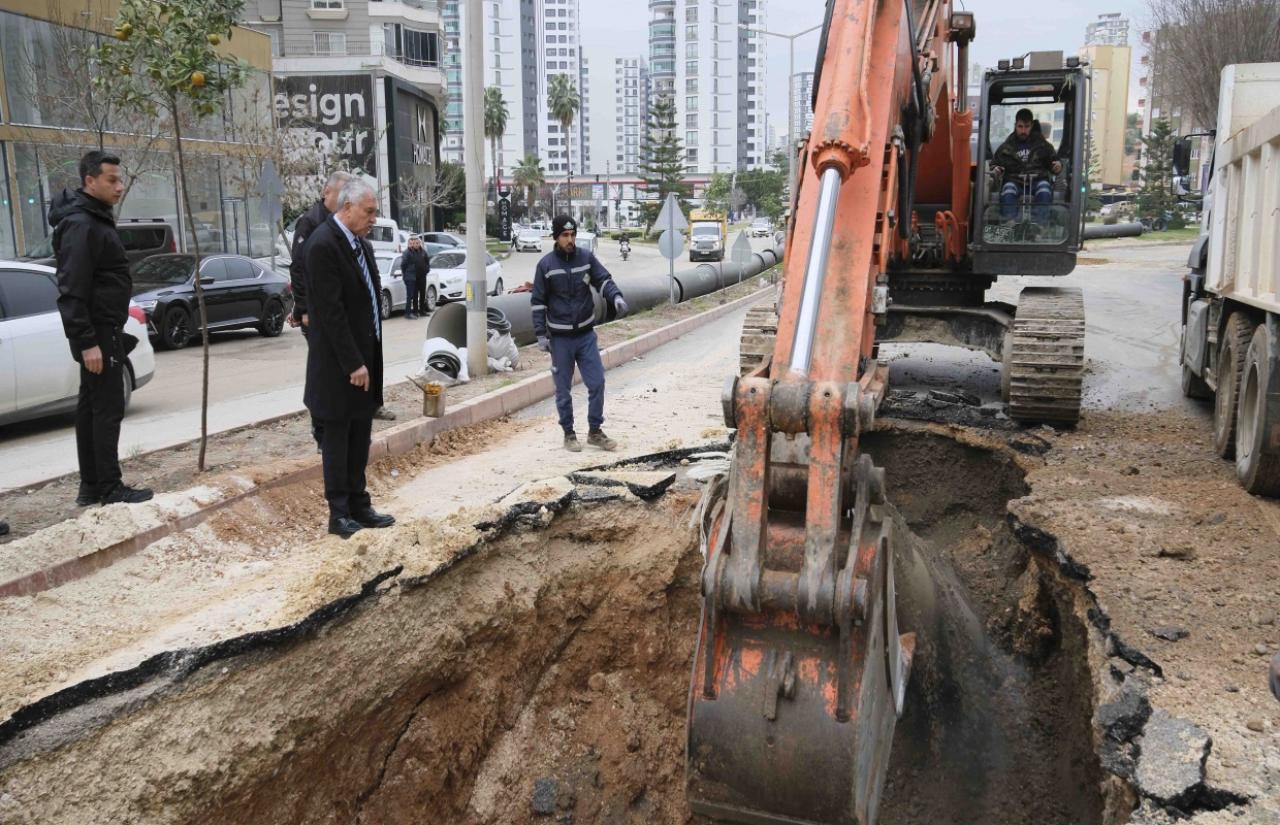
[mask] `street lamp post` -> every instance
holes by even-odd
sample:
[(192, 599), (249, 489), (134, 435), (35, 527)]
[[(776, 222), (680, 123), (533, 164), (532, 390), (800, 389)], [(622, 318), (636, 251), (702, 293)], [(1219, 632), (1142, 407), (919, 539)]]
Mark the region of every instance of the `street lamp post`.
[(789, 197), (794, 197), (796, 174), (795, 164), (796, 148), (796, 140), (794, 116), (794, 107), (792, 101), (795, 74), (794, 67), (794, 45), (797, 38), (813, 32), (822, 28), (822, 23), (793, 34), (785, 34), (743, 24), (738, 24), (740, 28), (783, 39), (788, 41), (789, 55), (788, 90), (787, 98), (788, 112), (788, 191)]

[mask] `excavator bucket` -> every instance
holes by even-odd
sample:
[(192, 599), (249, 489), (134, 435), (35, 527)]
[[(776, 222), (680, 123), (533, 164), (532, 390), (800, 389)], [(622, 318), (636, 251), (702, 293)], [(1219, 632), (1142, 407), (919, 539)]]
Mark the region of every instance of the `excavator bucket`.
[[(755, 614), (723, 609), (715, 599), (705, 599), (689, 699), (687, 794), (693, 812), (721, 820), (746, 823), (870, 825), (874, 823), (887, 770), (894, 726), (902, 705), (914, 638), (898, 636), (889, 525), (884, 519), (883, 476), (865, 457), (856, 464), (856, 499), (841, 539), (848, 551), (838, 560), (835, 601), (848, 605), (831, 624), (804, 622), (785, 604), (798, 553), (803, 552), (803, 529), (786, 526), (786, 515), (776, 514), (764, 552), (765, 608)], [(721, 501), (707, 506), (715, 518), (704, 533), (707, 562), (704, 585), (724, 569), (732, 551), (728, 510)]]

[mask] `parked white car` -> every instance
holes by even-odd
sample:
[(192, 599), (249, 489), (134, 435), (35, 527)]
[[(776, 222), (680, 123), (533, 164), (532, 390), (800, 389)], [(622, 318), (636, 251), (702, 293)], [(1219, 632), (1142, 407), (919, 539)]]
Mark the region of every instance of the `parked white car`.
[[(0, 261), (0, 424), (32, 419), (75, 410), (78, 396), (80, 367), (72, 358), (56, 304), (58, 293), (54, 268), (30, 263)], [(149, 382), (154, 377), (155, 359), (145, 324), (146, 316), (142, 309), (131, 301), (124, 331), (139, 341), (127, 358), (124, 382), (126, 408), (134, 391)]]
[[(466, 249), (455, 249), (438, 253), (430, 258), (431, 274), (438, 281), (440, 290), (439, 301), (450, 301), (463, 300), (465, 296), (466, 272)], [(502, 277), (502, 265), (491, 255), (486, 254), (486, 280), (489, 295), (501, 295), (505, 289)]]
[(526, 251), (541, 252), (544, 233), (532, 228), (524, 228), (516, 235), (515, 242), (516, 251), (521, 252)]
[(465, 239), (458, 235), (450, 232), (433, 231), (421, 233), (419, 237), (426, 243), (439, 244), (446, 247), (465, 248)]

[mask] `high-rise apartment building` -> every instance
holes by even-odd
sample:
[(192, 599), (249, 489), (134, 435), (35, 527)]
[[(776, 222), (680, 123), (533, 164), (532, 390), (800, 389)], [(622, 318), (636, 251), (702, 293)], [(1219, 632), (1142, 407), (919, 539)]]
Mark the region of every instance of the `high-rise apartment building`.
[[(483, 4), (483, 24), (484, 86), (500, 88), (508, 112), (507, 129), (498, 142), (497, 163), (504, 179), (509, 179), (512, 169), (526, 154), (539, 152), (538, 125), (538, 97), (540, 92), (536, 27), (541, 4), (536, 0), (486, 0)], [(445, 40), (445, 71), (448, 88), (448, 101), (443, 152), (445, 160), (457, 163), (463, 162), (463, 63), (462, 48), (464, 25), (462, 4), (457, 0), (443, 0), (442, 11)], [(487, 138), (485, 144), (485, 176), (493, 175), (493, 158)]]
[(812, 99), (814, 78), (814, 72), (802, 72), (793, 76), (790, 91), (790, 116), (789, 125), (793, 125), (796, 132), (794, 138), (798, 142), (811, 132), (813, 123)]
[[(580, 174), (591, 161), (589, 144), (591, 87), (587, 61), (582, 53), (578, 29), (578, 0), (485, 0), (483, 7), (484, 86), (500, 88), (508, 110), (507, 128), (499, 143), (497, 164), (504, 180), (509, 180), (514, 168), (527, 153), (539, 156), (548, 175), (563, 175), (568, 168)], [(465, 26), (460, 0), (444, 0), (443, 13), (446, 36), (446, 74), (450, 85), (445, 152), (445, 159), (462, 163), (463, 147), (462, 99), (462, 45)], [(551, 75), (567, 74), (577, 90), (581, 104), (568, 135), (562, 134), (562, 126), (549, 109), (547, 97)], [(493, 174), (493, 160), (486, 141), (486, 176)], [(566, 164), (566, 144), (570, 153)]]
[(728, 172), (741, 168), (756, 168), (764, 164), (766, 152), (764, 35), (757, 31), (765, 26), (765, 0), (650, 0), (651, 19), (649, 24), (651, 98), (671, 97), (677, 111), (677, 132), (683, 143), (688, 173)]
[(1098, 20), (1087, 25), (1086, 32), (1085, 44), (1091, 46), (1112, 46), (1123, 47), (1128, 46), (1129, 20), (1118, 13), (1099, 14)]
[[(588, 77), (593, 84), (590, 137), (588, 145), (589, 160), (585, 171), (604, 180), (606, 176), (630, 176), (637, 175), (648, 113), (648, 78), (646, 61), (638, 57), (616, 57), (616, 50), (605, 46), (595, 46), (587, 49), (588, 64), (592, 71)], [(601, 74), (601, 68), (609, 70)]]
[(1091, 101), (1089, 125), (1093, 151), (1098, 155), (1099, 183), (1118, 186), (1124, 183), (1125, 134), (1128, 106), (1131, 56), (1131, 51), (1128, 46), (1089, 45), (1082, 48), (1080, 55), (1089, 64), (1091, 76)]

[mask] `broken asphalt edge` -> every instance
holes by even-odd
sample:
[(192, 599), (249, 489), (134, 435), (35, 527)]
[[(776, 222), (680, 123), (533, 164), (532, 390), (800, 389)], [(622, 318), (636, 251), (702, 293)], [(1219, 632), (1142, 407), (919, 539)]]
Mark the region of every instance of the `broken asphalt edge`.
[[(87, 553), (0, 583), (0, 597), (33, 595), (85, 577), (139, 552), (155, 542), (199, 525), (221, 510), (265, 491), (321, 478), (322, 466), (317, 456), (306, 463), (205, 505), (194, 511)], [(548, 369), (517, 382), (469, 399), (439, 418), (416, 418), (374, 434), (369, 453), (370, 462), (405, 454), (445, 432), (486, 422), (512, 413), (554, 396), (554, 380)], [(602, 350), (601, 354), (606, 370), (613, 369), (739, 309), (759, 302), (774, 293), (774, 287), (766, 287), (747, 295)], [(281, 419), (277, 416), (240, 429), (250, 428)], [(575, 375), (575, 383), (580, 383), (581, 377)]]
[[(205, 645), (160, 652), (134, 666), (71, 685), (18, 708), (0, 723), (0, 771), (37, 753), (53, 750), (69, 741), (87, 736), (159, 693), (177, 685), (215, 663), (250, 654), (273, 651), (312, 638), (366, 603), (373, 603), (394, 586), (406, 591), (433, 583), (514, 530), (528, 525), (546, 526), (574, 505), (591, 506), (620, 498), (620, 496), (584, 494), (577, 486), (555, 499), (517, 502), (509, 507), (498, 519), (474, 525), (483, 535), (422, 576), (403, 576), (403, 564), (378, 572), (351, 593), (328, 602), (292, 624), (243, 634)], [(78, 725), (58, 726), (55, 720), (67, 713), (97, 703), (101, 704)], [(662, 453), (635, 459), (660, 463)], [(47, 723), (54, 723), (50, 732), (41, 735), (38, 729)], [(584, 486), (600, 486), (593, 479)]]

